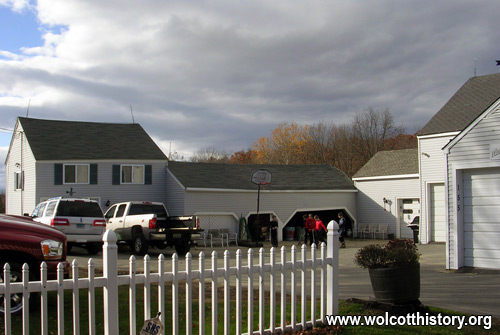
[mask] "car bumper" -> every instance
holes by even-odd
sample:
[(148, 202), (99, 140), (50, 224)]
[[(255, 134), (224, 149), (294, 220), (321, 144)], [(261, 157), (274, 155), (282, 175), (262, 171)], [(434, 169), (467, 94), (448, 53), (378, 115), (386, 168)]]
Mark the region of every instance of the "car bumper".
[(80, 235), (66, 234), (68, 243), (75, 243), (82, 244), (86, 243), (101, 242), (102, 244), (102, 239), (103, 235)]

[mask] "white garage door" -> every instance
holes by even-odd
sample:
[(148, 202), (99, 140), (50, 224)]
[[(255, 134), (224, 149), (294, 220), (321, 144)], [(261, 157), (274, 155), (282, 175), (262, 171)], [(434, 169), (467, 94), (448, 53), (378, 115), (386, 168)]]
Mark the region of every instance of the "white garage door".
[(431, 241), (436, 242), (446, 242), (446, 233), (445, 210), (445, 201), (444, 184), (440, 183), (441, 184), (430, 184), (430, 198), (431, 202), (430, 219), (431, 237)]
[(467, 170), (463, 171), (463, 175), (464, 197), (463, 202), (464, 210), (463, 214), (464, 232), (464, 262), (465, 266), (492, 268), (500, 269), (500, 170), (499, 168), (489, 169)]

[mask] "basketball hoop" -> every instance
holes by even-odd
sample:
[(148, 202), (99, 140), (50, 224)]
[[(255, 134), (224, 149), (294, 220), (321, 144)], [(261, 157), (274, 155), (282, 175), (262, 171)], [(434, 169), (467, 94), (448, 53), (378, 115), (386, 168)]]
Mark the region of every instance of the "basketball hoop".
[(267, 185), (271, 184), (272, 176), (270, 172), (266, 170), (260, 169), (262, 170), (256, 170), (252, 175), (251, 179), (252, 183), (259, 185)]

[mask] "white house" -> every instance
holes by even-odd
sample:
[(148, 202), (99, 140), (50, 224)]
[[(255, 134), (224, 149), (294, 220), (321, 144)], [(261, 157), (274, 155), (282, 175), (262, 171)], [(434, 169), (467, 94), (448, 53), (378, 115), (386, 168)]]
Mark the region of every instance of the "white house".
[(413, 238), (413, 232), (408, 226), (416, 216), (420, 215), (419, 183), (418, 166), (418, 149), (407, 149), (403, 150), (381, 151), (373, 156), (353, 177), (358, 192), (356, 197), (357, 205), (357, 224), (368, 224), (372, 225), (383, 224), (388, 224), (388, 233), (397, 238)]
[(170, 213), (175, 215), (196, 214), (201, 217), (201, 226), (206, 229), (229, 227), (234, 233), (238, 229), (240, 218), (246, 219), (251, 229), (256, 221), (258, 194), (258, 185), (251, 183), (251, 174), (257, 170), (264, 169), (270, 172), (272, 177), (272, 183), (261, 187), (259, 203), (259, 215), (268, 223), (272, 214), (277, 215), (280, 229), (278, 237), (290, 227), (300, 226), (303, 222), (302, 216), (309, 213), (318, 214), (325, 223), (337, 218), (338, 212), (342, 211), (351, 224), (356, 221), (356, 189), (352, 181), (341, 171), (329, 165), (244, 165), (174, 162), (169, 162), (167, 181), (167, 207)]
[(31, 212), (37, 203), (51, 197), (62, 196), (87, 197), (98, 200), (105, 211), (107, 204), (124, 200), (124, 194), (128, 200), (165, 201), (165, 191), (167, 158), (139, 124), (119, 124), (46, 120), (21, 117), (17, 119), (6, 160), (6, 213), (21, 215)]
[(342, 210), (349, 222), (355, 222), (355, 188), (351, 180), (340, 171), (328, 165), (286, 166), (235, 165), (169, 162), (164, 154), (139, 124), (121, 124), (44, 120), (18, 117), (6, 161), (6, 213), (13, 214), (31, 213), (37, 203), (51, 197), (64, 196), (91, 198), (98, 200), (105, 211), (111, 203), (126, 201), (155, 201), (165, 203), (171, 215), (198, 214), (203, 228), (229, 228), (234, 232), (238, 231), (240, 217), (246, 218), (251, 224), (256, 221), (258, 186), (249, 181), (253, 171), (266, 168), (272, 175), (272, 183), (261, 187), (259, 219), (269, 221), (269, 214), (277, 214), (281, 228), (287, 232), (302, 223), (302, 214), (311, 212), (318, 215), (327, 223)]
[(498, 110), (500, 95), (500, 73), (483, 76), (473, 77), (464, 84), (418, 134), (419, 148), (420, 182), (422, 208), (420, 237), (423, 243), (434, 241), (447, 241), (447, 268), (457, 269), (464, 266), (492, 268), (500, 269), (500, 226), (498, 216), (500, 208), (500, 162), (497, 155), (500, 139), (500, 117)]

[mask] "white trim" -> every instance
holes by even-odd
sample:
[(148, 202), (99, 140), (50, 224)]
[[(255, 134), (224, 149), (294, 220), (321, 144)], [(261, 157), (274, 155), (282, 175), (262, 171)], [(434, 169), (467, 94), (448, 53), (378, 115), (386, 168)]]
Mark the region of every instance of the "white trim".
[(204, 215), (213, 215), (228, 216), (232, 216), (238, 221), (239, 221), (239, 217), (233, 212), (196, 212), (192, 215), (199, 215), (197, 216)]
[[(448, 165), (449, 163), (448, 158), (448, 153), (445, 152), (445, 164), (444, 169), (445, 167), (445, 208), (446, 206), (445, 215), (446, 228), (445, 233), (446, 241), (445, 256), (445, 268), (450, 270), (450, 247), (449, 249), (450, 241), (450, 229), (449, 206), (449, 174)], [(456, 183), (453, 184), (456, 185)]]
[(417, 139), (422, 139), (437, 138), (442, 137), (455, 136), (461, 133), (459, 132), (461, 131), (453, 131), (455, 132), (439, 133), (434, 134), (417, 136)]
[(380, 176), (364, 177), (352, 178), (353, 181), (361, 181), (378, 180), (397, 179), (407, 179), (418, 178), (419, 176), (418, 172), (417, 174), (410, 174), (398, 175)]
[(455, 145), (476, 126), (476, 125), (490, 114), (494, 112), (499, 108), (500, 104), (500, 99), (498, 99), (479, 116), (467, 127), (463, 130), (444, 147), (443, 148), (444, 152), (449, 152), (452, 148)]
[[(261, 189), (260, 193), (357, 193), (359, 190), (263, 190)], [(258, 191), (257, 189), (253, 190), (243, 189), (228, 189), (206, 188), (186, 187), (185, 190), (193, 192), (219, 192), (242, 193), (254, 193)]]

